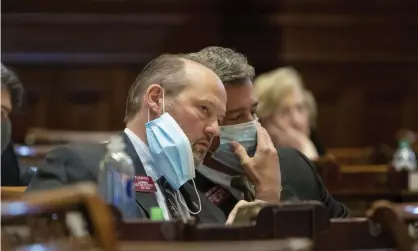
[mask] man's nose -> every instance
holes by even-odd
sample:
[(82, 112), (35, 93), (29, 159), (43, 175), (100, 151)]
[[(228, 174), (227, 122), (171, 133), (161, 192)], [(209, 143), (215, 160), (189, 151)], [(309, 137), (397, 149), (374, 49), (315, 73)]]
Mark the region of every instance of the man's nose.
[(211, 138), (216, 137), (214, 136), (219, 136), (220, 132), (218, 121), (217, 120), (213, 122), (212, 123), (205, 127), (205, 134)]

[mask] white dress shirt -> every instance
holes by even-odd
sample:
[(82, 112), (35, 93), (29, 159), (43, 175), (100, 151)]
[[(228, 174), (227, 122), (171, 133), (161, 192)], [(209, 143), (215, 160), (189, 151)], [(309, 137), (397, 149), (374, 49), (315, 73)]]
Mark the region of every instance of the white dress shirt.
[(148, 147), (142, 140), (129, 129), (126, 127), (124, 131), (132, 143), (144, 167), (147, 176), (151, 177), (155, 185), (156, 189), (155, 195), (159, 206), (163, 213), (164, 218), (166, 221), (170, 220), (170, 215), (167, 206), (165, 202), (165, 198), (157, 182), (157, 181), (163, 174), (159, 173), (155, 167), (152, 156)]

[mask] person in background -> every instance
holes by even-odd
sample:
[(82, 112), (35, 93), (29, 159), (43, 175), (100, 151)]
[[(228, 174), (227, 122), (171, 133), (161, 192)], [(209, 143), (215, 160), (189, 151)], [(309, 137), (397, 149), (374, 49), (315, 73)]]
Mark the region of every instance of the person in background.
[[(331, 217), (349, 217), (349, 209), (334, 199), (329, 193), (322, 182), (313, 165), (304, 155), (295, 149), (278, 147), (273, 152), (271, 139), (263, 127), (257, 123), (256, 111), (258, 106), (258, 100), (253, 90), (252, 78), (255, 72), (253, 67), (248, 62), (245, 56), (228, 48), (212, 46), (193, 53), (189, 53), (188, 56), (207, 63), (223, 82), (227, 94), (226, 115), (220, 122), (220, 136), (214, 138), (211, 147), (202, 164), (197, 170), (195, 182), (198, 189), (202, 192), (227, 215), (234, 211), (234, 207), (247, 197), (248, 190), (257, 189), (268, 191), (273, 197), (261, 197), (255, 199), (271, 201), (277, 199), (282, 201), (315, 200), (321, 202), (327, 209)], [(242, 176), (246, 176), (252, 185), (243, 186), (238, 182)]]
[(24, 89), (19, 79), (15, 73), (2, 64), (1, 65), (1, 186), (27, 186), (34, 174), (33, 170), (19, 162), (15, 151), (13, 142), (11, 141), (12, 129), (12, 123), (10, 119), (10, 115), (12, 111), (20, 106), (22, 102)]
[(301, 77), (294, 68), (284, 67), (262, 75), (255, 79), (254, 84), (254, 89), (260, 104), (257, 108), (257, 115), (259, 116), (261, 124), (265, 127), (276, 146), (295, 148), (312, 160), (318, 159), (319, 154), (318, 150), (310, 137), (315, 125), (316, 117), (316, 104), (312, 94), (305, 89)]
[(309, 115), (310, 131), (310, 135), (309, 137), (316, 149), (319, 156), (323, 156), (326, 154), (326, 150), (324, 146), (318, 136), (316, 132), (317, 122), (317, 104), (315, 99), (311, 91), (305, 89), (305, 97), (308, 109)]

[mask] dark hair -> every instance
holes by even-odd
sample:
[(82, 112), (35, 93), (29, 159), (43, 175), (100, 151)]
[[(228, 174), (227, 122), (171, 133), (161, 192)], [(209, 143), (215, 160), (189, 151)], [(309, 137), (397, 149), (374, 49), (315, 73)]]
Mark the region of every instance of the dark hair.
[(12, 103), (12, 105), (16, 107), (20, 106), (22, 102), (24, 89), (19, 79), (16, 74), (1, 63), (1, 89), (5, 88), (10, 92)]
[(244, 55), (237, 52), (229, 48), (225, 48), (216, 46), (210, 46), (212, 47), (207, 47), (197, 52), (187, 54), (189, 58), (193, 58), (197, 60), (204, 61), (208, 64), (208, 67), (214, 71), (225, 85), (225, 83), (232, 84), (239, 83), (247, 79), (253, 79), (255, 74), (255, 70), (252, 66), (248, 64), (248, 61)]
[(190, 58), (186, 55), (182, 55), (164, 54), (150, 61), (142, 70), (139, 74), (131, 87), (127, 97), (126, 106), (125, 122), (131, 120), (140, 109), (141, 100), (148, 87), (153, 84), (159, 84), (164, 88), (165, 96), (174, 96), (181, 92), (187, 84), (184, 68), (187, 60), (193, 61), (209, 68), (205, 61), (197, 59)]

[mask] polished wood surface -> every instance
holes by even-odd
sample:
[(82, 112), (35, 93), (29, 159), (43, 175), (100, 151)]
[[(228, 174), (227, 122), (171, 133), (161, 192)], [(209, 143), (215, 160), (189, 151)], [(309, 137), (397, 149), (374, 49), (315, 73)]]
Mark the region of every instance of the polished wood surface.
[(269, 251), (292, 250), (310, 250), (310, 241), (305, 239), (294, 239), (292, 240), (275, 240), (255, 241), (251, 241), (227, 242), (229, 241), (221, 242), (197, 242), (175, 243), (156, 243), (148, 242), (140, 248), (138, 243), (132, 242), (126, 242), (122, 243), (121, 250), (124, 251), (149, 250), (152, 251), (170, 251), (168, 250), (178, 251), (182, 250), (187, 251), (217, 251), (221, 250), (236, 251)]
[[(224, 251), (279, 251), (283, 250), (296, 251), (307, 251), (311, 250), (311, 242), (306, 239), (291, 239), (287, 240), (269, 240), (261, 241), (219, 242), (156, 242), (134, 242), (136, 241), (128, 242), (121, 242), (119, 246), (121, 251), (177, 251)], [(90, 249), (81, 247), (75, 243), (54, 243), (56, 244), (43, 245), (41, 250), (50, 251), (68, 251), (79, 250), (83, 251), (96, 250), (98, 249)], [(26, 251), (33, 250), (30, 246), (13, 250), (16, 251)]]
[(1, 189), (1, 196), (2, 200), (7, 199), (19, 198), (24, 192), (26, 189), (26, 187), (24, 186), (12, 186), (8, 187), (2, 186)]
[(2, 194), (4, 192), (13, 192), (22, 193), (26, 190), (26, 186), (14, 186), (6, 187), (2, 186), (1, 189)]

